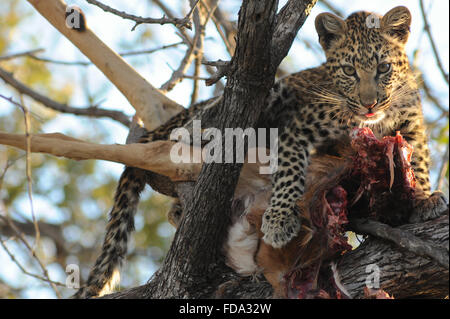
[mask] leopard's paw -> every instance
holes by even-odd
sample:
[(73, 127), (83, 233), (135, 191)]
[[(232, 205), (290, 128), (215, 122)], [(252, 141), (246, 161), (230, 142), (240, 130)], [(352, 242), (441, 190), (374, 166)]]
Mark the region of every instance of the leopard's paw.
[(448, 207), (448, 200), (444, 194), (439, 191), (435, 191), (430, 197), (421, 199), (417, 199), (414, 205), (413, 212), (408, 220), (412, 223), (415, 223), (429, 220), (434, 219), (443, 215), (446, 211)]
[(301, 226), (301, 222), (299, 217), (297, 213), (288, 209), (284, 208), (276, 209), (270, 207), (264, 212), (261, 230), (264, 234), (263, 238), (264, 242), (270, 245), (275, 248), (281, 248), (297, 235), (299, 231)]

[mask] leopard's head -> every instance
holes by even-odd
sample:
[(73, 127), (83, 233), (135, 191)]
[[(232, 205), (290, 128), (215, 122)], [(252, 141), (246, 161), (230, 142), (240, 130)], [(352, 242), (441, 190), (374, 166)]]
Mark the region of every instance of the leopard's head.
[(330, 13), (323, 13), (317, 16), (315, 24), (319, 37), (319, 41), (325, 52), (327, 60), (325, 64), (329, 75), (341, 98), (344, 102), (342, 107), (357, 120), (368, 123), (375, 123), (384, 118), (385, 112), (392, 104), (392, 96), (404, 80), (406, 74), (410, 74), (409, 65), (405, 49), (405, 45), (408, 39), (411, 20), (411, 14), (406, 7), (400, 6), (391, 10), (382, 16), (363, 11), (354, 13), (344, 20)]

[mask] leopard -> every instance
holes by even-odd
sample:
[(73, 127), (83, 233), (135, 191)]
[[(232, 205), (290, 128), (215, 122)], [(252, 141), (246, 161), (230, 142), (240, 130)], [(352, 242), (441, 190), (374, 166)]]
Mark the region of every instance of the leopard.
[[(348, 16), (345, 20), (331, 13), (321, 13), (316, 17), (315, 26), (326, 61), (319, 66), (288, 75), (276, 81), (270, 92), (266, 106), (261, 113), (257, 127), (278, 128), (278, 168), (272, 175), (272, 191), (268, 207), (263, 215), (261, 229), (264, 241), (275, 248), (282, 248), (297, 235), (301, 227), (301, 219), (295, 205), (305, 192), (305, 183), (311, 156), (321, 152), (332, 152), (333, 146), (343, 143), (350, 143), (348, 137), (354, 127), (369, 127), (378, 138), (398, 132), (415, 148), (411, 162), (417, 182), (414, 209), (409, 218), (410, 222), (424, 221), (438, 217), (446, 210), (448, 201), (445, 195), (439, 191), (431, 192), (429, 174), (430, 158), (419, 90), (415, 75), (410, 66), (405, 48), (410, 33), (411, 13), (405, 6), (392, 8), (384, 16), (360, 10)], [(125, 257), (128, 239), (134, 228), (134, 219), (141, 191), (152, 177), (152, 172), (132, 167), (126, 167), (119, 180), (109, 218), (101, 253), (90, 273), (86, 285), (78, 290), (73, 298), (87, 298), (100, 296), (112, 290), (115, 276)], [(183, 111), (156, 130), (144, 132), (138, 143), (147, 143), (158, 140), (168, 140), (171, 130), (185, 125), (204, 110), (219, 106), (220, 95)], [(183, 215), (179, 201), (175, 201), (167, 219), (177, 228)], [(177, 198), (176, 191), (170, 190), (165, 194)]]
[(315, 27), (318, 34), (320, 44), (326, 56), (326, 62), (318, 67), (306, 70), (286, 77), (274, 88), (273, 103), (280, 103), (291, 111), (292, 120), (287, 124), (279, 137), (278, 160), (278, 171), (273, 174), (273, 184), (270, 205), (264, 213), (261, 230), (264, 234), (263, 240), (275, 248), (281, 248), (297, 235), (301, 225), (293, 205), (304, 195), (306, 175), (311, 154), (346, 139), (355, 127), (369, 127), (378, 138), (399, 132), (414, 149), (411, 164), (414, 171), (417, 184), (415, 194), (414, 210), (409, 217), (410, 223), (436, 218), (446, 210), (448, 201), (446, 196), (440, 191), (431, 192), (429, 175), (430, 161), (430, 152), (427, 146), (427, 138), (419, 90), (415, 75), (409, 63), (405, 47), (409, 36), (412, 17), (409, 9), (403, 6), (397, 6), (384, 15), (363, 11), (356, 12), (348, 16), (345, 20), (331, 13), (320, 13), (315, 20)]

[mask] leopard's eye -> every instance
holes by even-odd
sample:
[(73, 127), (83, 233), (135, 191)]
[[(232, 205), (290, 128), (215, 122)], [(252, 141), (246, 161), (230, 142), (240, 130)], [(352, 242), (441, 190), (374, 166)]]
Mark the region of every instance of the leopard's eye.
[(377, 70), (378, 73), (381, 74), (389, 72), (391, 68), (391, 63), (382, 63), (378, 65)]
[(351, 66), (345, 65), (346, 66), (342, 66), (343, 72), (348, 76), (353, 76), (357, 73), (356, 72), (355, 68)]

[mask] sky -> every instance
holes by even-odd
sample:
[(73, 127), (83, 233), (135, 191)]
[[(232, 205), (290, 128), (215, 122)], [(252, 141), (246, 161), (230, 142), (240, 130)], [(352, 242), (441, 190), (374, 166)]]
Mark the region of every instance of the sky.
[[(163, 25), (139, 26), (132, 32), (133, 23), (107, 13), (96, 7), (90, 5), (85, 1), (65, 1), (80, 6), (86, 14), (89, 27), (109, 46), (117, 52), (156, 47), (181, 41), (171, 26)], [(398, 5), (406, 5), (413, 15), (410, 38), (407, 47), (409, 57), (415, 48), (420, 47), (419, 63), (422, 69), (426, 70), (426, 76), (440, 100), (448, 107), (448, 87), (443, 80), (434, 60), (428, 39), (422, 31), (423, 26), (418, 1), (406, 0), (400, 1), (390, 0), (365, 1), (361, 0), (332, 0), (333, 4), (347, 15), (358, 10), (374, 11), (383, 14)], [(33, 14), (27, 18), (16, 36), (10, 53), (39, 48), (46, 48), (40, 56), (67, 61), (86, 61), (85, 57), (66, 39), (62, 36), (43, 18), (38, 14)], [(83, 106), (89, 103), (83, 99), (84, 91), (79, 84), (84, 83), (90, 92), (102, 92), (99, 99), (105, 107), (122, 111), (131, 116), (134, 110), (120, 92), (108, 82), (107, 78), (93, 66), (83, 68), (53, 65), (49, 68), (55, 76), (54, 87), (57, 88), (68, 79), (78, 84), (70, 104)], [(169, 78), (184, 54), (184, 46), (178, 48), (170, 49), (149, 55), (125, 59), (131, 64), (154, 86), (159, 87)], [(449, 1), (443, 0), (424, 1), (432, 31), (445, 70), (449, 70)], [(294, 72), (324, 63), (324, 54), (306, 48), (300, 41), (295, 41), (287, 57), (282, 63)], [(60, 132), (77, 137), (89, 131), (82, 118), (61, 114), (44, 126), (43, 133)], [(161, 17), (161, 11), (149, 5), (149, 1), (135, 0), (121, 1), (117, 0), (111, 1), (102, 1), (122, 11), (142, 16)], [(209, 60), (230, 59), (212, 24), (207, 27), (206, 35), (214, 38), (206, 40), (205, 49)], [(297, 36), (306, 39), (313, 43), (317, 43), (317, 37), (314, 26), (314, 18), (320, 13), (328, 11), (319, 1)], [(110, 120), (99, 120), (111, 133), (103, 143), (124, 143), (128, 132), (125, 127)], [(167, 95), (185, 107), (189, 102), (193, 82), (185, 80)], [(8, 281), (24, 280), (22, 274), (0, 249), (0, 264), (3, 270), (8, 268)], [(50, 290), (39, 288), (34, 289), (33, 280), (27, 279), (31, 284), (24, 298), (36, 298), (55, 297)], [(45, 198), (37, 197), (33, 200), (49, 218), (58, 218), (59, 212), (54, 210)], [(152, 32), (153, 39), (136, 48), (131, 48), (126, 43), (132, 43), (143, 32)], [(102, 162), (102, 169), (114, 172), (118, 177), (124, 167), (119, 164)], [(241, 1), (233, 0), (221, 1), (236, 17)], [(201, 82), (200, 99), (211, 98), (213, 88), (207, 87)], [(31, 44), (26, 34), (30, 32), (30, 26), (39, 34), (39, 42)], [(7, 115), (12, 107), (6, 101), (0, 100), (0, 116)], [(437, 115), (429, 105), (424, 104), (424, 115), (433, 120)], [(0, 94), (12, 96), (12, 91), (0, 82)], [(168, 0), (164, 1), (169, 7), (176, 7), (182, 0)], [(55, 270), (55, 278), (61, 281), (61, 273)], [(27, 2), (23, 1), (23, 7), (31, 8)], [(183, 1), (187, 9), (188, 1)], [(53, 270), (49, 268), (51, 276)]]

